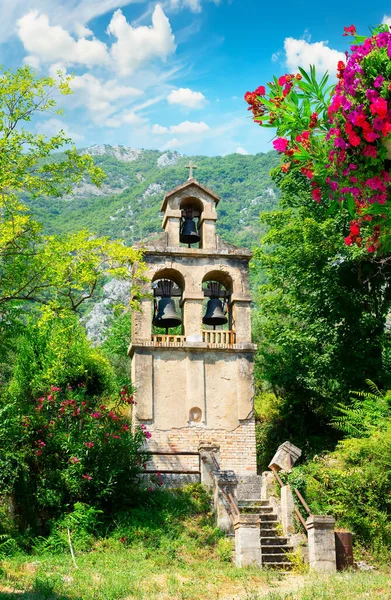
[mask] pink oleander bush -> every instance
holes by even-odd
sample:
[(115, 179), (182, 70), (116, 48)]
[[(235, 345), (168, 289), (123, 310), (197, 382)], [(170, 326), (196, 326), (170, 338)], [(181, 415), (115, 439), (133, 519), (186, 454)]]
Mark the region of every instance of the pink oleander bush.
[(368, 37), (358, 37), (354, 26), (346, 27), (344, 35), (354, 35), (354, 43), (346, 54), (346, 60), (340, 60), (336, 66), (337, 85), (329, 85), (327, 73), (321, 80), (317, 80), (314, 66), (308, 73), (301, 68), (297, 74), (286, 74), (268, 83), (269, 91), (263, 86), (245, 94), (245, 99), (253, 115), (254, 121), (262, 126), (275, 127), (277, 134), (272, 146), (284, 157), (281, 166), (283, 174), (295, 169), (308, 181), (308, 191), (315, 202), (330, 206), (330, 210), (336, 210), (338, 206), (348, 211), (350, 219), (348, 232), (344, 237), (346, 245), (366, 246), (367, 252), (386, 251), (391, 244), (390, 178), (386, 144), (391, 144), (391, 35), (388, 25), (381, 25)]
[(135, 485), (135, 479), (146, 459), (140, 450), (150, 433), (142, 426), (132, 433), (130, 421), (126, 413), (134, 402), (133, 397), (126, 388), (122, 389), (117, 400), (106, 406), (99, 397), (88, 396), (83, 383), (75, 387), (69, 386), (63, 389), (54, 385), (42, 396), (37, 399), (29, 411), (25, 410), (15, 428), (22, 457), (20, 478), (15, 482), (16, 496), (21, 497), (25, 486), (29, 496), (29, 502), (36, 505), (36, 513), (44, 512), (54, 516), (73, 506), (77, 502), (83, 502), (95, 507), (119, 507), (125, 503)]
[(21, 529), (44, 529), (47, 522), (72, 510), (75, 503), (80, 502), (105, 512), (119, 509), (127, 505), (131, 497), (138, 493), (139, 484), (137, 476), (147, 458), (143, 448), (151, 434), (144, 426), (131, 430), (131, 412), (134, 401), (130, 383), (119, 384), (109, 362), (98, 349), (91, 346), (77, 318), (63, 315), (37, 325), (29, 325), (19, 340), (19, 353), (14, 370), (14, 375), (1, 399), (0, 410), (2, 417), (0, 428), (0, 497), (12, 496)]

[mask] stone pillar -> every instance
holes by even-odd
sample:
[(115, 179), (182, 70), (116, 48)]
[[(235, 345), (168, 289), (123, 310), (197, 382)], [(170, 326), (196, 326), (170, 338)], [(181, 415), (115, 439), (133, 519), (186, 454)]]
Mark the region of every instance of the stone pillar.
[(285, 485), (281, 487), (281, 518), (284, 536), (287, 537), (296, 532), (295, 531), (293, 520), (294, 506), (294, 500), (290, 485)]
[(181, 210), (177, 209), (178, 210), (167, 208), (164, 215), (163, 224), (163, 228), (167, 234), (167, 242), (169, 247), (178, 247), (179, 245), (180, 226), (181, 216)]
[(260, 567), (262, 566), (261, 553), (260, 530), (260, 523), (259, 516), (255, 514), (240, 514), (235, 519), (234, 525), (235, 535), (235, 561), (237, 567), (243, 567), (251, 565)]
[(209, 489), (213, 489), (215, 482), (214, 478), (213, 473), (216, 469), (216, 466), (213, 461), (211, 456), (212, 452), (215, 456), (218, 463), (219, 461), (219, 453), (220, 449), (219, 446), (209, 443), (202, 443), (199, 447), (200, 456), (201, 460), (201, 483), (205, 488)]
[(201, 216), (199, 223), (199, 227), (201, 234), (201, 247), (204, 249), (216, 249), (217, 245), (216, 230), (216, 224), (217, 216), (210, 211), (204, 211)]
[(235, 473), (232, 471), (214, 471), (213, 474), (215, 484), (214, 495), (214, 503), (217, 519), (217, 526), (222, 530), (226, 532), (232, 532), (232, 519), (234, 515), (230, 513), (229, 503), (227, 497), (227, 493), (231, 493), (234, 498), (236, 498), (236, 490), (238, 482)]
[(268, 500), (272, 496), (276, 496), (277, 487), (276, 489), (277, 482), (272, 472), (268, 471), (263, 471), (261, 478), (261, 500)]
[(251, 343), (251, 296), (240, 296), (236, 294), (232, 296), (231, 304), (233, 324), (233, 328), (236, 333), (236, 343)]
[(137, 382), (137, 386), (135, 394), (137, 405), (137, 418), (141, 421), (151, 421), (153, 418), (153, 362), (153, 355), (147, 350), (144, 352), (141, 351), (133, 356), (131, 366), (131, 372), (132, 382)]
[(151, 298), (142, 298), (140, 301), (140, 310), (133, 310), (132, 315), (132, 343), (151, 342), (153, 311), (153, 303)]
[(183, 304), (184, 330), (187, 342), (192, 343), (196, 343), (198, 344), (203, 342), (202, 335), (202, 327), (203, 305), (204, 297), (203, 293), (194, 293), (185, 291), (183, 295), (182, 304)]
[(312, 515), (306, 521), (308, 536), (309, 559), (310, 569), (315, 571), (322, 572), (332, 573), (336, 571), (336, 556), (334, 528), (335, 524), (335, 519), (331, 516)]

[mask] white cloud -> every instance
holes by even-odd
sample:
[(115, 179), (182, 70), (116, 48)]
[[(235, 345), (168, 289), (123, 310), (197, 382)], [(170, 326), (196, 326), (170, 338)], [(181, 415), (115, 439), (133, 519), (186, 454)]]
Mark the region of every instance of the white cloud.
[(193, 91), (189, 88), (179, 88), (171, 91), (167, 98), (169, 104), (178, 104), (190, 108), (200, 108), (204, 107), (206, 103), (206, 99), (204, 95), (200, 92)]
[(23, 60), (24, 64), (28, 65), (34, 69), (39, 69), (40, 67), (40, 62), (39, 58), (33, 55), (27, 55)]
[(315, 66), (318, 72), (323, 72), (328, 71), (332, 74), (335, 70), (339, 60), (344, 60), (345, 56), (343, 53), (328, 47), (325, 41), (310, 43), (303, 39), (295, 39), (290, 37), (285, 39), (284, 43), (284, 47), (286, 55), (286, 63), (288, 68), (293, 71), (300, 66), (306, 69), (311, 65)]
[(93, 36), (93, 32), (87, 27), (84, 25), (80, 23), (76, 23), (74, 27), (74, 30), (78, 38), (87, 38)]
[(281, 51), (277, 51), (279, 52), (273, 53), (271, 58), (272, 62), (277, 62), (279, 59), (281, 55)]
[(154, 124), (152, 128), (152, 133), (157, 135), (169, 133), (169, 129), (166, 127), (156, 124)]
[(19, 19), (17, 23), (17, 33), (29, 55), (28, 61), (40, 61), (44, 63), (61, 62), (65, 65), (82, 65), (87, 67), (102, 66), (117, 70), (123, 76), (129, 75), (137, 68), (152, 60), (158, 58), (165, 60), (170, 53), (174, 52), (176, 47), (170, 24), (160, 5), (156, 5), (152, 15), (152, 25), (133, 27), (126, 20), (121, 10), (117, 10), (112, 16), (107, 32), (116, 38), (110, 49), (101, 40), (94, 38), (91, 30), (79, 22), (74, 25), (77, 39), (70, 34), (63, 26), (50, 23), (48, 14), (39, 14), (37, 10), (29, 12)]
[(55, 118), (50, 118), (43, 122), (39, 124), (39, 131), (49, 137), (54, 136), (58, 134), (60, 130), (63, 130), (66, 136), (72, 138), (72, 141), (75, 142), (80, 141), (84, 139), (84, 135), (75, 132), (69, 129), (69, 127), (59, 119)]
[(118, 128), (123, 125), (141, 126), (147, 121), (132, 111), (128, 110), (129, 111), (123, 111), (106, 120), (104, 126), (111, 128)]
[(176, 138), (174, 138), (170, 140), (161, 147), (162, 150), (171, 149), (176, 149), (186, 143), (187, 142), (183, 140), (181, 141)]
[(81, 23), (86, 24), (92, 19), (102, 15), (110, 11), (132, 3), (138, 2), (141, 0), (0, 0), (0, 12), (1, 16), (0, 25), (0, 44), (9, 38), (14, 35), (17, 21), (30, 10), (34, 9), (40, 13), (46, 14), (54, 25), (60, 24), (67, 30), (76, 32)]
[(236, 148), (235, 153), (243, 155), (249, 155), (249, 152), (244, 148), (240, 146)]
[(209, 130), (209, 126), (203, 122), (196, 122), (184, 121), (182, 123), (168, 127), (158, 125), (154, 125), (152, 129), (152, 133), (159, 135), (169, 133), (179, 135), (191, 135), (203, 133)]
[(390, 28), (391, 26), (391, 16), (389, 16), (385, 14), (383, 17), (382, 22), (383, 24), (387, 24)]
[(86, 106), (89, 111), (94, 122), (99, 125), (104, 126), (102, 119), (109, 118), (120, 108), (119, 103), (123, 102), (127, 104), (135, 98), (143, 94), (142, 90), (128, 86), (122, 85), (115, 80), (102, 81), (88, 72), (80, 76), (76, 76), (71, 83), (71, 87), (74, 92), (74, 96), (69, 99), (75, 106), (82, 105)]
[(202, 9), (200, 0), (171, 0), (170, 4), (171, 8), (176, 8), (187, 7), (193, 12), (198, 13), (196, 12), (201, 12)]
[(118, 71), (123, 77), (131, 74), (134, 70), (150, 60), (157, 58), (165, 60), (169, 54), (173, 53), (176, 49), (175, 40), (169, 21), (159, 4), (156, 6), (152, 15), (152, 27), (145, 26), (133, 27), (128, 23), (121, 10), (118, 10), (114, 13), (107, 29), (107, 33), (111, 34), (118, 39), (111, 47), (111, 55), (116, 65)]
[[(170, 7), (174, 9), (183, 8), (189, 8), (193, 13), (197, 13), (201, 12), (202, 8), (202, 0), (170, 0)], [(215, 5), (219, 5), (222, 0), (213, 0)]]
[(29, 52), (31, 56), (43, 62), (50, 63), (57, 61), (61, 61), (68, 65), (84, 65), (90, 67), (96, 65), (106, 65), (109, 61), (109, 56), (106, 45), (102, 42), (94, 38), (91, 40), (84, 38), (80, 38), (76, 40), (60, 25), (50, 25), (48, 16), (44, 14), (40, 14), (36, 11), (32, 11), (23, 16), (17, 23), (17, 31), (25, 49)]

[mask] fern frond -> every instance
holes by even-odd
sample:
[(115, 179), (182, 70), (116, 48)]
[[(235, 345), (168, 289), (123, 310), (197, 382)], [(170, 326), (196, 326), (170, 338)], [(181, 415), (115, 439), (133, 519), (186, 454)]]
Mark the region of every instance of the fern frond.
[(371, 390), (374, 395), (379, 396), (383, 396), (383, 393), (382, 393), (374, 382), (368, 379), (367, 378), (366, 383)]

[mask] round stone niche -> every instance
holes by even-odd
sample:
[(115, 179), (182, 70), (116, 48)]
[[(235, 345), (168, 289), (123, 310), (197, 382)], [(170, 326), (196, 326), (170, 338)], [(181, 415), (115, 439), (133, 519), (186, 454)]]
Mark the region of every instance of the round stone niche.
[(192, 425), (196, 425), (201, 423), (202, 417), (202, 411), (199, 407), (194, 407), (190, 409), (189, 414), (189, 424)]

